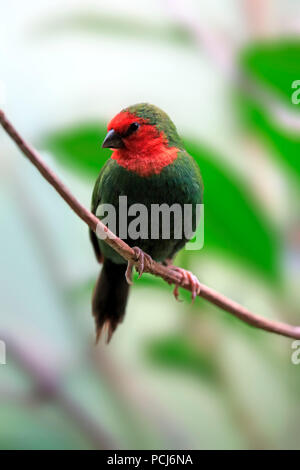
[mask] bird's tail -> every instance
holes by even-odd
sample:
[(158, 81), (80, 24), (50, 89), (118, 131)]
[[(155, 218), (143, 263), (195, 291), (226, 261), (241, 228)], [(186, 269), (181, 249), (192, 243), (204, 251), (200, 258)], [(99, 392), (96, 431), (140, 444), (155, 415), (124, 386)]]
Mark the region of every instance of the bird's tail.
[(92, 300), (92, 310), (96, 325), (96, 341), (97, 343), (103, 331), (107, 331), (106, 341), (109, 342), (115, 330), (120, 322), (122, 322), (125, 312), (129, 290), (129, 286), (125, 278), (126, 266), (125, 264), (116, 264), (106, 259), (104, 263), (96, 284), (95, 287)]

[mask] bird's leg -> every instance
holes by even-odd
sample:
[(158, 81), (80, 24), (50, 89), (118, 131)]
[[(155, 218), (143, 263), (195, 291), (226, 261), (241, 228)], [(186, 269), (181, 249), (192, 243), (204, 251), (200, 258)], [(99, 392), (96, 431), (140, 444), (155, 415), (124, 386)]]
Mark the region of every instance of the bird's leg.
[(127, 269), (125, 275), (127, 281), (131, 286), (132, 282), (132, 272), (133, 266), (135, 266), (140, 278), (142, 275), (144, 271), (145, 263), (145, 258), (149, 264), (153, 261), (152, 260), (151, 256), (146, 253), (138, 247), (133, 247), (132, 249), (134, 250), (136, 257), (136, 262), (132, 261), (128, 261)]
[[(200, 294), (201, 289), (201, 285), (199, 281), (195, 275), (189, 271), (175, 266), (170, 266), (170, 268), (178, 273), (182, 276), (182, 281), (186, 282), (191, 287), (192, 297), (192, 302), (194, 302), (195, 297)], [(174, 295), (176, 300), (179, 301), (179, 286), (180, 285), (176, 284), (174, 289), (173, 292)]]
[(172, 258), (168, 258), (163, 261), (162, 262), (163, 265), (168, 267), (172, 266), (173, 260)]

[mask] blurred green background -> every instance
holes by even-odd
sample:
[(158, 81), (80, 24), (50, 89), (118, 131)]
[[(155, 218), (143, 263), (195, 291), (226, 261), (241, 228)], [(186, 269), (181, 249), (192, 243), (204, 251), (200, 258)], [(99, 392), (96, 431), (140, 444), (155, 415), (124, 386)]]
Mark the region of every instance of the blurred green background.
[[(204, 282), (264, 317), (299, 324), (300, 238), (300, 105), (291, 104), (292, 82), (300, 79), (300, 3), (290, 0), (129, 1), (26, 1), (0, 2), (0, 104), (21, 133), (32, 142), (81, 202), (89, 207), (93, 184), (110, 151), (100, 149), (106, 124), (122, 107), (146, 100), (169, 113), (202, 171), (205, 187), (205, 246), (200, 252), (184, 251), (178, 255), (176, 263), (193, 271)], [(0, 306), (1, 312), (0, 339), (7, 343), (7, 365), (0, 365), (0, 449), (91, 449), (96, 448), (149, 449), (207, 449), (300, 448), (300, 366), (291, 364), (292, 340), (255, 330), (198, 298), (192, 306), (188, 295), (182, 292), (183, 303), (176, 303), (168, 285), (147, 275), (134, 282), (125, 319), (109, 346), (94, 346), (94, 324), (90, 311), (91, 292), (99, 270), (89, 242), (87, 229), (1, 131), (0, 136)]]

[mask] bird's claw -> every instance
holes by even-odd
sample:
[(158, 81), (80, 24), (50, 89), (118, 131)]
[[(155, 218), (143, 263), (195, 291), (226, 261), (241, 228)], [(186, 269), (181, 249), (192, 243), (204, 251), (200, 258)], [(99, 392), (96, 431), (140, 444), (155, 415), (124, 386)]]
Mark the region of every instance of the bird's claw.
[(125, 273), (125, 277), (128, 284), (131, 285), (133, 284), (132, 279), (132, 271), (134, 264), (132, 261), (128, 261), (127, 268)]
[[(182, 278), (181, 277), (181, 282), (187, 283), (191, 288), (192, 298), (192, 303), (193, 303), (197, 295), (199, 295), (201, 291), (201, 285), (199, 281), (195, 275), (189, 271), (175, 266), (171, 268), (178, 273), (181, 274)], [(173, 293), (174, 296), (177, 301), (180, 301), (179, 296), (179, 286), (177, 283), (174, 288)]]
[(176, 284), (173, 291), (173, 294), (176, 300), (176, 301), (181, 302), (183, 301), (179, 298), (179, 286), (180, 285)]
[(132, 271), (134, 265), (139, 275), (138, 277), (139, 279), (142, 275), (144, 271), (145, 265), (145, 258), (149, 264), (152, 260), (151, 256), (146, 253), (138, 247), (134, 247), (131, 249), (133, 249), (135, 253), (136, 261), (128, 261), (127, 269), (125, 275), (127, 281), (131, 286), (132, 282)]

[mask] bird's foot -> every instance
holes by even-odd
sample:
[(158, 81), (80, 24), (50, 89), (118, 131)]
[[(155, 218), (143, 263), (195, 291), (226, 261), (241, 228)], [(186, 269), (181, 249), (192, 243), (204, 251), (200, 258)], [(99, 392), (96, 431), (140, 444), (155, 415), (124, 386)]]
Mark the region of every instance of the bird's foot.
[[(199, 281), (195, 275), (191, 272), (187, 270), (174, 266), (170, 267), (182, 276), (181, 278), (182, 282), (186, 283), (190, 286), (192, 295), (192, 303), (193, 303), (197, 295), (199, 295), (201, 290), (201, 285)], [(173, 293), (174, 296), (177, 301), (180, 301), (179, 296), (179, 285), (177, 284), (176, 283)]]
[(135, 266), (140, 278), (142, 275), (144, 271), (145, 264), (145, 260), (149, 263), (153, 262), (151, 256), (146, 253), (138, 247), (134, 247), (131, 249), (133, 249), (135, 253), (136, 261), (128, 261), (127, 269), (125, 275), (127, 281), (131, 286), (132, 282), (132, 271), (134, 266)]

